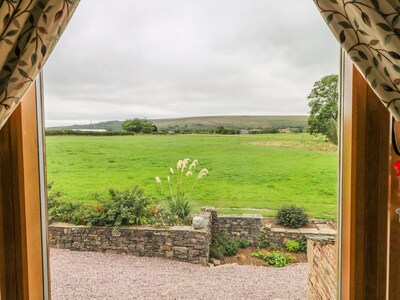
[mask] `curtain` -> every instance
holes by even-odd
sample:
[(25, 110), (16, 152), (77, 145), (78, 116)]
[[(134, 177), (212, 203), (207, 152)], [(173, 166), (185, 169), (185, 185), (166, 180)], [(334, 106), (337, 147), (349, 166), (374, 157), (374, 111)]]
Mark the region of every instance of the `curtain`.
[(0, 0), (0, 130), (21, 100), (22, 97), (37, 76), (63, 32), (77, 5), (80, 0)]
[(400, 0), (314, 0), (321, 14), (344, 50), (346, 51), (355, 65), (378, 96), (398, 121), (400, 121), (400, 5)]

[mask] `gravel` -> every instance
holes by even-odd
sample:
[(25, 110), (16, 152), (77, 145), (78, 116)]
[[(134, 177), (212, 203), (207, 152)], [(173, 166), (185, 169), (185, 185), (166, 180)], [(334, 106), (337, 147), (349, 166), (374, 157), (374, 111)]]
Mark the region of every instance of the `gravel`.
[(51, 249), (51, 269), (52, 299), (59, 300), (69, 299), (73, 300), (98, 299), (306, 299), (307, 269), (307, 264), (295, 264), (282, 268), (265, 267), (233, 264), (210, 268), (181, 262), (164, 260), (155, 258), (148, 258), (123, 255), (88, 252), (76, 252), (58, 249)]

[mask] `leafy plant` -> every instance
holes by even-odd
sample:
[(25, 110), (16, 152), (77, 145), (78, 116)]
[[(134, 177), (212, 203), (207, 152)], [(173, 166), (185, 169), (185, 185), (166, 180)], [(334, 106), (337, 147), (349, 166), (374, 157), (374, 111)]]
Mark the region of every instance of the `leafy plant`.
[(246, 239), (242, 238), (234, 238), (230, 237), (224, 233), (215, 236), (212, 241), (211, 250), (211, 256), (217, 258), (221, 258), (224, 256), (232, 256), (236, 255), (240, 247), (241, 248), (246, 248), (249, 246), (249, 242)]
[(121, 192), (113, 189), (109, 190), (110, 199), (104, 199), (100, 200), (100, 205), (96, 207), (96, 212), (92, 217), (92, 225), (103, 226), (112, 226), (117, 227), (125, 225), (145, 225), (149, 224), (152, 214), (150, 210), (150, 205), (152, 202), (143, 195), (143, 190), (137, 185), (132, 188)]
[[(168, 196), (166, 197), (167, 207), (170, 212), (182, 219), (186, 219), (192, 211), (192, 207), (190, 200), (192, 194), (198, 181), (199, 180), (208, 174), (208, 170), (204, 168), (198, 173), (195, 180), (189, 180), (192, 178), (194, 171), (198, 164), (196, 159), (192, 161), (188, 158), (178, 161), (175, 171), (171, 166), (169, 171), (170, 175), (167, 176), (168, 190)], [(156, 181), (160, 186), (160, 192), (162, 195), (162, 180), (157, 175)]]
[(268, 248), (270, 245), (270, 243), (267, 236), (265, 234), (261, 234), (256, 237), (256, 239), (257, 249), (259, 250)]
[(268, 246), (268, 250), (273, 251), (280, 251), (282, 247), (281, 246), (281, 245), (274, 243), (275, 244), (271, 244)]
[(152, 222), (152, 226), (156, 228), (167, 228), (171, 226), (178, 225), (190, 225), (192, 221), (188, 218), (184, 219), (179, 218), (176, 214), (171, 213), (168, 209), (164, 209), (160, 207), (157, 213), (153, 218)]
[(285, 246), (287, 250), (287, 251), (292, 252), (299, 252), (300, 248), (300, 243), (297, 241), (294, 240), (290, 240), (286, 242)]
[(268, 264), (275, 267), (282, 267), (287, 265), (290, 261), (285, 253), (279, 252), (257, 251), (252, 254), (252, 256), (258, 258), (262, 260)]
[(307, 252), (307, 239), (303, 238), (305, 239), (301, 239), (299, 242), (299, 252)]
[(245, 249), (245, 248), (249, 247), (249, 243), (250, 244), (248, 240), (244, 238), (240, 237), (235, 241), (237, 241), (239, 248)]
[(85, 225), (90, 218), (91, 212), (93, 209), (93, 207), (79, 203), (70, 202), (61, 199), (61, 193), (53, 189), (54, 182), (50, 182), (48, 185), (48, 217), (50, 223), (55, 222), (62, 222), (71, 223), (79, 225)]
[(304, 225), (308, 222), (308, 216), (305, 212), (303, 208), (294, 205), (290, 206), (285, 206), (278, 210), (276, 218), (277, 220), (277, 224), (287, 226), (294, 228), (298, 228)]

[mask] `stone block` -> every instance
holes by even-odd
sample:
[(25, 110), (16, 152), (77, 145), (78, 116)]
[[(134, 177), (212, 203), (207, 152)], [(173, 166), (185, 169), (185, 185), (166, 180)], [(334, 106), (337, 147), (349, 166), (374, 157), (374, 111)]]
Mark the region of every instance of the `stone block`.
[(187, 253), (188, 251), (187, 247), (172, 247), (172, 250), (179, 253)]

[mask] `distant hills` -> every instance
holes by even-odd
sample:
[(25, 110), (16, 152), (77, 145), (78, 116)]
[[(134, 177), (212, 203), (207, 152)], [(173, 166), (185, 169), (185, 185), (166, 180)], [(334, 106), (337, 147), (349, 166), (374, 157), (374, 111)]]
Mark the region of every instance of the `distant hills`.
[[(215, 128), (219, 126), (223, 126), (227, 128), (241, 129), (250, 128), (290, 128), (306, 127), (308, 116), (206, 116), (204, 117), (170, 118), (166, 119), (158, 119), (150, 120), (160, 129), (184, 129), (204, 129)], [(114, 131), (122, 131), (122, 121), (115, 120), (113, 121), (100, 122), (94, 124), (51, 127), (45, 129), (104, 129)]]

